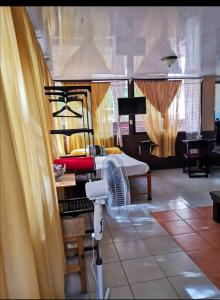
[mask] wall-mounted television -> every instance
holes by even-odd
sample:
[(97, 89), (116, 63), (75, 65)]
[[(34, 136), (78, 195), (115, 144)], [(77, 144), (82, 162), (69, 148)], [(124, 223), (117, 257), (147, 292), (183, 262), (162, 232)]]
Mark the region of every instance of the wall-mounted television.
[(146, 97), (129, 97), (125, 98), (118, 98), (118, 107), (119, 115), (131, 115), (142, 114), (146, 114)]

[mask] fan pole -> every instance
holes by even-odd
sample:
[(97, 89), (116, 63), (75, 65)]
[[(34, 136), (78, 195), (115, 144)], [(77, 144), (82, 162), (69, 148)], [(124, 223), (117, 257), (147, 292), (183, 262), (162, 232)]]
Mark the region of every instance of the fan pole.
[(103, 220), (104, 222), (103, 215), (102, 204), (104, 204), (104, 200), (103, 198), (101, 199), (96, 199), (95, 203), (94, 204), (94, 237), (96, 241), (97, 245), (97, 256), (96, 261), (97, 281), (97, 291), (98, 299), (103, 299), (103, 264), (102, 259), (100, 253), (99, 242), (102, 238), (103, 232)]
[(102, 198), (100, 199), (96, 199), (95, 203), (94, 204), (94, 230), (93, 237), (96, 241), (97, 249), (96, 267), (97, 281), (97, 295), (99, 300), (108, 299), (109, 299), (110, 295), (110, 289), (108, 288), (106, 292), (105, 297), (103, 297), (103, 265), (102, 258), (100, 254), (99, 241), (103, 239), (102, 238), (104, 226), (103, 222), (104, 222), (102, 206), (105, 202), (106, 201)]
[[(127, 218), (127, 211), (126, 206), (130, 204), (130, 190), (128, 178), (126, 170), (121, 159), (114, 155), (110, 155), (104, 160), (102, 168), (101, 180), (87, 182), (85, 185), (86, 196), (91, 200), (94, 201), (94, 232), (91, 236), (97, 241), (97, 249), (96, 270), (97, 294), (99, 300), (104, 299), (110, 299), (110, 288), (107, 288), (103, 299), (103, 266), (102, 259), (100, 253), (99, 242), (102, 238), (104, 227), (104, 220), (102, 208), (102, 205), (106, 204), (108, 212), (109, 207), (109, 215), (112, 211), (113, 217), (119, 211), (119, 216), (124, 219)], [(93, 267), (92, 269), (94, 274)]]
[(98, 295), (98, 299), (103, 299), (103, 264), (102, 259), (99, 252), (99, 242), (97, 239), (97, 256), (96, 260), (97, 276), (97, 287)]

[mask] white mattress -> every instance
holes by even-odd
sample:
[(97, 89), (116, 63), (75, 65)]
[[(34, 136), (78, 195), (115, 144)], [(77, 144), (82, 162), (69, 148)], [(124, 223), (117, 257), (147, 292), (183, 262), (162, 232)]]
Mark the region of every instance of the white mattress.
[[(124, 154), (114, 154), (114, 155), (119, 157), (122, 161), (126, 168), (127, 174), (128, 176), (132, 176), (146, 174), (149, 170), (149, 165), (146, 163), (135, 159), (123, 153)], [(103, 162), (106, 157), (104, 156), (97, 156), (96, 158), (95, 156), (96, 170), (96, 177), (97, 179), (101, 178), (101, 171)]]

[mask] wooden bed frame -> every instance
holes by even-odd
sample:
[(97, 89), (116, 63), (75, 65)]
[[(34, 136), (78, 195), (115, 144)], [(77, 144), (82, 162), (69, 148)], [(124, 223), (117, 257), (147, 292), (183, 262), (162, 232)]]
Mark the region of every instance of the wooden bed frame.
[[(150, 169), (147, 173), (139, 175), (133, 175), (128, 177), (130, 178), (134, 178), (146, 176), (147, 178), (147, 191), (143, 193), (144, 192), (140, 193), (136, 193), (136, 195), (141, 195), (148, 194), (148, 200), (152, 200), (152, 186), (151, 177), (151, 173)], [(135, 195), (134, 193), (133, 195)]]

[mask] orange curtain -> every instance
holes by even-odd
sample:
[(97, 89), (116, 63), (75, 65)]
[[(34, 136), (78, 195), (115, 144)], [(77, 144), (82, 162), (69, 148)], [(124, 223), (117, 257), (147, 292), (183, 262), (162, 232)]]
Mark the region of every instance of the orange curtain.
[(140, 89), (148, 99), (151, 104), (160, 112), (163, 119), (163, 128), (166, 129), (168, 125), (167, 123), (168, 121), (168, 114), (167, 116), (168, 109), (178, 90), (181, 84), (181, 81), (145, 81), (139, 80), (141, 81), (136, 81), (136, 83)]
[[(147, 111), (147, 115), (143, 115), (144, 124), (148, 134), (150, 138), (154, 143), (158, 145), (154, 150), (153, 154), (160, 157), (166, 157), (175, 155), (175, 144), (177, 132), (179, 124), (178, 107), (178, 98), (171, 108), (171, 104), (175, 96), (178, 96), (178, 92), (182, 81), (152, 81), (136, 80), (136, 92), (137, 94), (146, 96)], [(168, 111), (172, 109), (172, 113)]]

